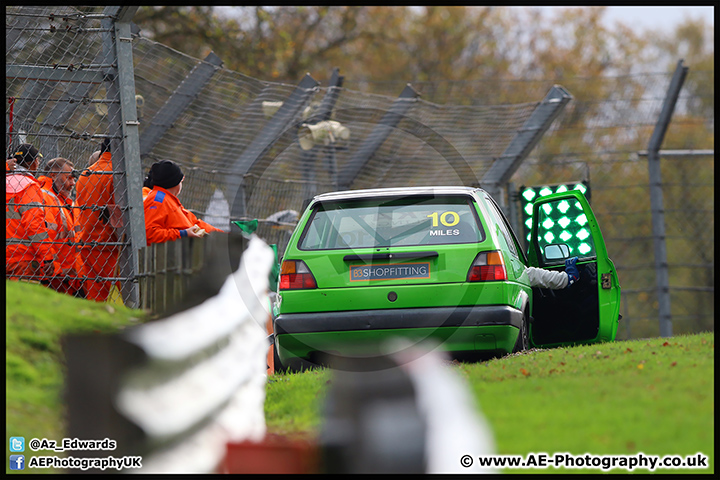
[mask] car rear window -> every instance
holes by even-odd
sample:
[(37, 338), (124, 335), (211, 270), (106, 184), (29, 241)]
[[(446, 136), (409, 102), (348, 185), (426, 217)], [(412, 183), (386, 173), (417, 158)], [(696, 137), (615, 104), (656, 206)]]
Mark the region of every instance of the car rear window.
[(484, 240), (485, 236), (470, 198), (466, 196), (412, 196), (400, 198), (368, 199), (348, 201), (322, 202), (316, 205), (312, 215), (302, 234), (299, 246), (300, 250), (345, 249), (375, 247), (408, 246), (472, 243)]

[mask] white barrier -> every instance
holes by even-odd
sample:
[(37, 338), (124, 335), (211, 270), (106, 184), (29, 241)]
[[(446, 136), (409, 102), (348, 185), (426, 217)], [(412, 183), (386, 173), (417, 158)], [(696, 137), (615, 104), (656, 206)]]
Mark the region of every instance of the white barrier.
[[(274, 259), (274, 251), (255, 235), (242, 256), (239, 268), (228, 277), (217, 295), (192, 308), (160, 320), (130, 328), (122, 334), (103, 339), (88, 337), (67, 342), (68, 385), (82, 404), (70, 406), (70, 436), (77, 438), (108, 438), (118, 441), (118, 454), (142, 456), (142, 468), (123, 470), (128, 473), (206, 473), (218, 471), (228, 442), (247, 440), (260, 441), (265, 434), (264, 404), (268, 349), (266, 323), (269, 316), (268, 278)], [(96, 452), (74, 452), (73, 456), (98, 456)], [(98, 399), (94, 407), (87, 397)]]

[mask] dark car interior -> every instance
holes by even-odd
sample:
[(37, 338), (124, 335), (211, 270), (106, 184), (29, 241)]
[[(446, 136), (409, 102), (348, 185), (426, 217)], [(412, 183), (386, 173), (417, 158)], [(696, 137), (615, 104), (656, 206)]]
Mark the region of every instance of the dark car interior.
[[(597, 275), (597, 266), (595, 262), (577, 265), (580, 275), (580, 280), (571, 286), (560, 290), (554, 290), (542, 288), (533, 288), (533, 321), (531, 325), (531, 332), (533, 343), (537, 345), (548, 345), (563, 342), (572, 342), (581, 343), (595, 339), (599, 330), (599, 313)], [(559, 266), (548, 270), (564, 271), (564, 266)]]

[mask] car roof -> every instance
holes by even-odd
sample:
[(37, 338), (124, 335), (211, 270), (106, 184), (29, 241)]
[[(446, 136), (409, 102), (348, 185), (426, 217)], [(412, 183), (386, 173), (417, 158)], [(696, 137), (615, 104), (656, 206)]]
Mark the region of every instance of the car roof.
[(404, 196), (413, 195), (429, 195), (465, 194), (467, 195), (483, 190), (477, 187), (457, 186), (422, 186), (420, 187), (402, 187), (350, 190), (332, 192), (316, 195), (313, 199), (313, 203), (323, 201), (352, 199), (382, 197), (400, 195)]

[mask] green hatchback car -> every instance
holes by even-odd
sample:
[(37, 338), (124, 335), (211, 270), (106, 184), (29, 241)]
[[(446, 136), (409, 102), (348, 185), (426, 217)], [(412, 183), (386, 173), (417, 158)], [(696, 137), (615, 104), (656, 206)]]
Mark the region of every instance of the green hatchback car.
[[(480, 359), (521, 351), (529, 347), (545, 347), (615, 340), (619, 317), (620, 288), (615, 268), (608, 256), (599, 227), (585, 197), (577, 190), (541, 197), (535, 202), (530, 246), (527, 256), (498, 205), (485, 190), (469, 187), (415, 187), (344, 191), (315, 196), (299, 219), (283, 256), (273, 321), (274, 369), (296, 371), (322, 364), (334, 356), (372, 355), (393, 336), (415, 343), (430, 339), (456, 359)], [(531, 287), (526, 270), (529, 266), (553, 270), (564, 270), (566, 258), (577, 256), (580, 281), (560, 291)], [(549, 233), (552, 221), (548, 222), (553, 208), (575, 209), (584, 224), (584, 248), (571, 247)]]

